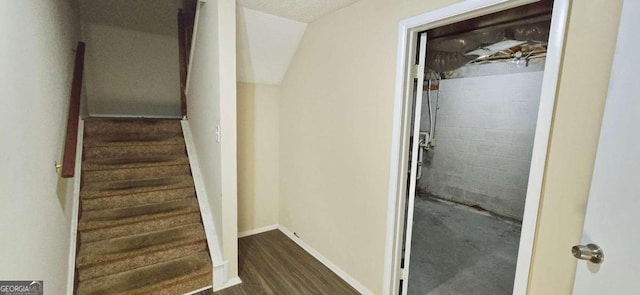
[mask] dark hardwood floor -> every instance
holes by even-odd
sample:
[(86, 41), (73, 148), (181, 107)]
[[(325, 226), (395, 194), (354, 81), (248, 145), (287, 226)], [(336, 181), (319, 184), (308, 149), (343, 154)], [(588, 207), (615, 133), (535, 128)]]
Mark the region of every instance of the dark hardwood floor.
[(267, 232), (239, 239), (239, 275), (243, 282), (242, 284), (213, 293), (209, 290), (197, 295), (243, 295), (266, 294), (293, 294), (297, 295), (310, 294), (314, 295), (327, 294), (331, 295), (352, 294), (360, 294), (339, 277), (278, 230)]

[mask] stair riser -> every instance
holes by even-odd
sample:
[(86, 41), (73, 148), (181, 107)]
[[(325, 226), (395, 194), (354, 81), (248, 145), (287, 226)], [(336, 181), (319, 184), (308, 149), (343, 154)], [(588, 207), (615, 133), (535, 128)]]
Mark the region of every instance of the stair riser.
[(118, 137), (105, 138), (101, 136), (91, 137), (85, 137), (83, 141), (83, 147), (87, 148), (94, 147), (104, 147), (127, 146), (137, 146), (160, 145), (185, 145), (183, 137), (172, 134), (159, 134), (153, 137), (147, 136), (142, 136), (138, 134), (126, 134)]
[(114, 169), (135, 168), (153, 167), (175, 165), (185, 165), (189, 164), (187, 156), (163, 156), (161, 157), (151, 157), (134, 159), (102, 160), (84, 161), (82, 165), (82, 171), (105, 170)]
[(85, 121), (85, 135), (89, 136), (100, 135), (127, 134), (139, 134), (143, 135), (166, 134), (182, 134), (181, 124), (179, 120), (146, 120), (134, 119), (130, 120), (126, 119), (118, 120), (111, 120), (107, 119), (103, 120), (97, 119), (90, 119)]
[(105, 228), (150, 220), (166, 218), (173, 216), (195, 212), (199, 212), (199, 206), (196, 198), (190, 198), (169, 202), (165, 202), (157, 204), (150, 204), (142, 206), (106, 210), (83, 212), (78, 223), (78, 230), (82, 231), (101, 228)]
[(154, 145), (150, 146), (132, 146), (100, 147), (84, 148), (83, 155), (84, 160), (94, 160), (98, 159), (102, 160), (109, 159), (121, 159), (144, 158), (164, 157), (176, 155), (186, 155), (186, 149), (184, 145)]
[(192, 213), (182, 214), (159, 219), (149, 220), (135, 223), (127, 224), (106, 228), (100, 228), (91, 230), (79, 231), (80, 241), (82, 243), (92, 242), (138, 234), (151, 232), (173, 227), (177, 227), (194, 223), (201, 223), (200, 212), (194, 212)]
[(118, 208), (137, 206), (148, 204), (175, 200), (192, 197), (195, 197), (195, 188), (184, 188), (182, 189), (166, 190), (135, 194), (121, 195), (101, 198), (89, 199), (81, 199), (83, 211), (87, 211)]
[(185, 226), (175, 227), (163, 230), (142, 234), (134, 235), (116, 239), (82, 244), (77, 254), (76, 265), (80, 268), (92, 266), (101, 263), (106, 263), (125, 258), (177, 247), (193, 242), (204, 241), (205, 234), (203, 226), (198, 223), (194, 223)]
[(95, 279), (80, 281), (78, 285), (77, 295), (92, 294), (100, 295), (115, 294), (182, 294), (208, 286), (212, 285), (212, 267), (209, 255), (205, 252), (200, 252), (189, 256), (131, 270), (127, 272), (101, 277)]
[(91, 186), (91, 184), (82, 185), (81, 194), (82, 199), (87, 199), (104, 197), (129, 194), (150, 192), (155, 191), (173, 189), (192, 187), (194, 186), (192, 178), (190, 177), (184, 177), (172, 179), (162, 179), (150, 181), (145, 181), (145, 183), (138, 186), (128, 186), (128, 182), (125, 182), (113, 184), (102, 183), (98, 186)]
[(119, 181), (154, 178), (159, 178), (190, 175), (191, 171), (189, 165), (176, 165), (174, 166), (165, 166), (151, 167), (137, 168), (115, 169), (106, 170), (86, 171), (82, 174), (83, 183), (92, 182)]
[(155, 289), (147, 289), (137, 290), (126, 295), (145, 295), (149, 294), (160, 295), (166, 295), (183, 294), (191, 292), (212, 285), (213, 273), (211, 269), (209, 271), (196, 276), (196, 275), (191, 276), (188, 278), (181, 281), (172, 282), (172, 283), (164, 285)]
[(200, 252), (207, 251), (207, 244), (205, 240), (195, 240), (193, 241), (187, 241), (183, 244), (177, 245), (173, 248), (158, 250), (151, 252), (136, 255), (129, 257), (123, 257), (118, 260), (97, 264), (93, 266), (82, 266), (78, 267), (79, 280), (81, 281), (95, 278), (113, 274), (153, 264), (194, 254)]

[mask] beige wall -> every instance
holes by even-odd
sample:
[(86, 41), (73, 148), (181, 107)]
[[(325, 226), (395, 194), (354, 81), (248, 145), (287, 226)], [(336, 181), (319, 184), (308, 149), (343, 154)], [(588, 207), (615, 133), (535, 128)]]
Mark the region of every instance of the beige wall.
[(3, 92), (0, 101), (0, 203), (0, 232), (2, 236), (0, 247), (0, 279), (5, 280), (44, 280), (45, 294), (67, 294), (68, 259), (70, 246), (70, 232), (73, 179), (61, 179), (54, 171), (54, 161), (61, 162), (74, 60), (74, 50), (79, 39), (79, 25), (75, 1), (54, 0), (48, 1), (0, 1), (0, 88)]
[(363, 0), (309, 24), (281, 87), (280, 123), (280, 223), (298, 234), (300, 238), (376, 294), (382, 293), (391, 140), (398, 22), (402, 19), (443, 5), (446, 1), (401, 1)]
[[(310, 24), (282, 85), (280, 109), (280, 223), (294, 231), (306, 242), (376, 294), (381, 294), (385, 244), (389, 167), (394, 90), (398, 21), (458, 1), (401, 1), (363, 0)], [(545, 184), (532, 277), (531, 294), (566, 294), (571, 290), (575, 263), (567, 253), (569, 245), (579, 240), (605, 94), (618, 16), (619, 1), (575, 1), (571, 13), (565, 65), (562, 71)], [(591, 42), (584, 36), (594, 36), (599, 42)]]
[(280, 88), (276, 86), (248, 83), (238, 83), (237, 93), (238, 107), (238, 232), (243, 232), (278, 224), (279, 176), (278, 141), (279, 137), (278, 128), (278, 108), (280, 93)]
[(133, 30), (123, 27), (85, 22), (83, 26), (83, 38), (87, 44), (86, 63), (86, 85), (88, 104), (89, 115), (118, 116), (158, 116), (181, 117), (178, 48), (177, 32), (172, 36)]
[[(237, 193), (236, 98), (235, 65), (235, 2), (230, 0), (217, 0), (199, 4), (196, 36), (197, 41), (193, 50), (192, 61), (187, 92), (188, 102), (188, 117), (209, 203), (216, 227), (224, 259), (229, 261), (229, 278), (237, 278)], [(216, 125), (221, 127), (221, 142), (216, 141)]]

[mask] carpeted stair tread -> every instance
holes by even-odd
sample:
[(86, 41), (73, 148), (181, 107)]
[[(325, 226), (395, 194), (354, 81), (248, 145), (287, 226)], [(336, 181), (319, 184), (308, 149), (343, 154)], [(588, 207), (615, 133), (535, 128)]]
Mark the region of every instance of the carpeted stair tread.
[(83, 171), (106, 170), (111, 169), (134, 168), (165, 166), (190, 164), (187, 155), (168, 155), (166, 156), (144, 157), (118, 158), (114, 159), (99, 159), (85, 160), (82, 165)]
[(148, 192), (171, 189), (193, 187), (194, 185), (191, 175), (186, 175), (182, 176), (179, 176), (131, 180), (96, 182), (84, 183), (81, 189), (81, 197), (85, 199), (109, 196)]
[(180, 120), (90, 118), (85, 120), (84, 131), (80, 196), (81, 204), (78, 225), (78, 245), (75, 264), (75, 294), (183, 294), (212, 285), (212, 266), (181, 125)]
[(93, 198), (81, 199), (83, 211), (88, 211), (106, 209), (110, 209), (143, 205), (147, 204), (171, 201), (184, 198), (195, 197), (195, 190), (192, 186), (185, 188), (181, 188), (155, 191), (139, 193), (127, 194)]
[(112, 239), (103, 241), (82, 244), (77, 255), (76, 264), (80, 270), (84, 267), (99, 263), (112, 261), (118, 259), (125, 259), (130, 257), (143, 255), (147, 253), (194, 243), (205, 241), (205, 233), (202, 225), (197, 223), (187, 225), (158, 231)]
[(141, 220), (131, 223), (120, 224), (108, 227), (103, 227), (79, 231), (80, 243), (91, 242), (105, 240), (148, 232), (195, 223), (201, 223), (201, 217), (200, 212), (189, 212), (182, 214), (170, 215), (159, 218)]
[(124, 134), (133, 135), (135, 134), (145, 136), (173, 134), (182, 134), (182, 128), (180, 120), (152, 119), (106, 118), (86, 118), (84, 126), (84, 132), (87, 137), (99, 135), (107, 137)]
[(167, 134), (143, 135), (137, 134), (123, 134), (104, 136), (89, 136), (83, 139), (83, 147), (105, 147), (136, 146), (159, 145), (184, 145), (185, 143), (182, 134), (169, 133)]
[(174, 155), (186, 155), (186, 149), (184, 145), (153, 145), (143, 146), (139, 145), (137, 146), (108, 146), (84, 148), (83, 155), (83, 160), (104, 159), (128, 159), (136, 157), (146, 158), (153, 157), (158, 157)]
[(210, 258), (206, 252), (198, 252), (200, 253), (161, 263), (151, 265), (116, 274), (83, 281), (79, 283), (77, 291), (78, 295), (99, 294), (103, 295), (112, 294), (179, 294), (205, 287), (211, 285), (212, 269)]
[(189, 243), (167, 248), (155, 249), (150, 249), (151, 251), (144, 252), (139, 255), (130, 256), (125, 259), (120, 259), (98, 263), (82, 267), (78, 271), (78, 277), (79, 281), (87, 280), (110, 275), (153, 264), (194, 254), (200, 252), (206, 252), (208, 249), (205, 239)]
[(190, 175), (191, 172), (189, 164), (184, 164), (180, 165), (160, 166), (124, 168), (120, 169), (118, 168), (114, 169), (86, 171), (82, 174), (83, 183), (114, 181), (120, 181), (141, 179), (154, 178), (161, 178)]
[(112, 209), (98, 210), (85, 212), (81, 215), (78, 226), (79, 231), (106, 227), (110, 227), (118, 225), (138, 222), (147, 220), (158, 219), (170, 216), (190, 213), (195, 212), (199, 212), (198, 200), (194, 198), (187, 198), (168, 202), (156, 203), (147, 205), (131, 207)]

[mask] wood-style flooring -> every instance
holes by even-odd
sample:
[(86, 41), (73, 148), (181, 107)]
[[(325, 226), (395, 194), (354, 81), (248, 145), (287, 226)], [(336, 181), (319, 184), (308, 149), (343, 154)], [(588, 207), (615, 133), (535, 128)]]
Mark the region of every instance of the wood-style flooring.
[(334, 273), (300, 247), (281, 232), (277, 230), (271, 231), (239, 239), (239, 275), (243, 282), (242, 284), (213, 293), (209, 290), (197, 295), (243, 295), (266, 294), (318, 295), (323, 294), (335, 295), (350, 294), (360, 294)]

